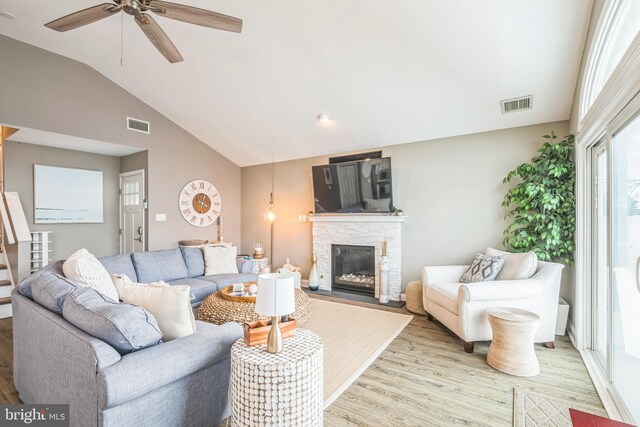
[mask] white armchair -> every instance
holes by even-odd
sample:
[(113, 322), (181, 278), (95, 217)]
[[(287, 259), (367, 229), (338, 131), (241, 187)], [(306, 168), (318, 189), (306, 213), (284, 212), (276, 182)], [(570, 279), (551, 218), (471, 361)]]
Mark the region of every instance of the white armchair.
[(492, 339), (492, 332), (486, 312), (489, 307), (511, 307), (523, 309), (536, 313), (541, 318), (534, 341), (545, 343), (549, 348), (553, 348), (558, 303), (562, 270), (565, 266), (557, 263), (539, 262), (536, 272), (530, 279), (516, 280), (502, 280), (468, 283), (459, 283), (460, 278), (469, 266), (434, 266), (424, 267), (422, 272), (423, 292), (423, 302), (429, 321), (435, 318), (463, 340), (465, 351), (472, 354), (475, 341), (486, 341)]

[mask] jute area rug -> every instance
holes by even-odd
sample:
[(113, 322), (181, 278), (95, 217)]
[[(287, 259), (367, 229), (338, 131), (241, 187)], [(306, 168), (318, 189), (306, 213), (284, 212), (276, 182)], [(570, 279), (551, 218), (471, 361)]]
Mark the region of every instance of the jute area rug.
[(323, 338), (324, 356), (324, 388), (325, 408), (329, 406), (383, 351), (404, 328), (412, 320), (413, 316), (315, 299), (311, 299), (312, 313), (310, 320), (304, 325), (304, 329), (311, 330)]
[(597, 415), (606, 417), (606, 413), (600, 409), (561, 400), (549, 397), (543, 394), (533, 392), (516, 388), (514, 390), (514, 427), (571, 427), (572, 425), (569, 409), (572, 408)]

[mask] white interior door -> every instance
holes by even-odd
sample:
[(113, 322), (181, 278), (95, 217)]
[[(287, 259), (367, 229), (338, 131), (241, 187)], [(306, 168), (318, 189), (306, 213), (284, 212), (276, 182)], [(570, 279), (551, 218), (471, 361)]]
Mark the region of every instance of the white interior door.
[(120, 253), (141, 252), (145, 250), (146, 231), (144, 217), (145, 204), (144, 183), (144, 170), (139, 170), (120, 174), (120, 216), (121, 238)]

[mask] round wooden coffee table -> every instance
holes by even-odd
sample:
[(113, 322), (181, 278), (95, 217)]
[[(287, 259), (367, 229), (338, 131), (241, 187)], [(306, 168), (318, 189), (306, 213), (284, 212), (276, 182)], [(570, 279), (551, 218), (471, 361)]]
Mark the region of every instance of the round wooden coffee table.
[(487, 356), (487, 363), (494, 368), (502, 372), (512, 375), (524, 377), (537, 376), (540, 370), (534, 347), (534, 337), (538, 327), (539, 316), (534, 313), (525, 310), (514, 308), (501, 307), (487, 309), (488, 318), (492, 329), (493, 338)]
[[(246, 323), (255, 321), (265, 317), (258, 315), (255, 311), (255, 302), (241, 302), (224, 299), (219, 291), (208, 296), (202, 303), (198, 311), (198, 320), (216, 324), (222, 324), (230, 322)], [(296, 309), (292, 316), (296, 321), (297, 326), (303, 326), (311, 316), (311, 303), (310, 299), (306, 293), (300, 289), (295, 288), (295, 305)]]

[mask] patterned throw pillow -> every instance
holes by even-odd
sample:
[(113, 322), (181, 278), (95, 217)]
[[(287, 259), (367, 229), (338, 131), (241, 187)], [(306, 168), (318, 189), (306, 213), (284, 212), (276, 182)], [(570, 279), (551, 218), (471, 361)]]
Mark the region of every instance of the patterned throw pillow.
[(472, 262), (468, 270), (463, 275), (459, 282), (466, 283), (475, 282), (494, 281), (501, 269), (504, 262), (504, 256), (489, 256), (478, 253)]

